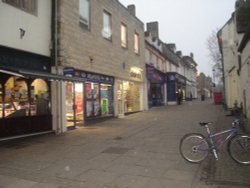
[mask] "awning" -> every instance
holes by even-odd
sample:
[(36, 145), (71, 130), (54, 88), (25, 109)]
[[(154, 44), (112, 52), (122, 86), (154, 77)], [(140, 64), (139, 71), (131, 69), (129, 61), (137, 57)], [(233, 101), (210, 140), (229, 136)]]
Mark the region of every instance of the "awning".
[(0, 73), (8, 74), (11, 75), (21, 77), (25, 77), (23, 75), (19, 74), (16, 72), (6, 70), (0, 69)]
[(39, 78), (46, 79), (50, 81), (65, 81), (80, 82), (84, 82), (85, 80), (86, 79), (75, 77), (71, 77), (49, 73), (40, 71), (36, 71), (23, 69), (16, 70), (12, 69), (6, 69), (0, 68), (0, 73), (8, 74), (10, 75), (27, 78)]

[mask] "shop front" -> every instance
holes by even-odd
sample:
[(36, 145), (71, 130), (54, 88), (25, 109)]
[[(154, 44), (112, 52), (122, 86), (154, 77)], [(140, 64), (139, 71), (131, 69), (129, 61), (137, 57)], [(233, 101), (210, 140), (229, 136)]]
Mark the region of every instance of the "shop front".
[(33, 73), (37, 71), (46, 74), (50, 69), (49, 63), (50, 59), (46, 57), (3, 47), (0, 47), (0, 138), (17, 136), (52, 130), (52, 117), (51, 113), (50, 88), (50, 82), (44, 77), (40, 77)]
[(95, 119), (114, 116), (114, 99), (113, 94), (114, 82), (114, 78), (110, 76), (102, 75), (83, 71), (72, 68), (64, 68), (64, 76), (72, 76), (80, 78), (84, 80), (83, 82), (66, 82), (66, 98), (65, 102), (66, 108), (66, 118), (67, 122), (66, 122), (68, 129), (73, 128), (80, 125), (84, 125), (84, 123), (88, 123), (88, 121)]
[(142, 95), (143, 91), (142, 84), (142, 70), (138, 68), (134, 67), (132, 67), (130, 71), (130, 80), (117, 80), (117, 91), (118, 111), (118, 115), (121, 116), (131, 113), (141, 111), (142, 107)]
[[(186, 78), (183, 76), (175, 72), (169, 72), (166, 74), (167, 90), (167, 94), (168, 104), (170, 105), (177, 104), (178, 100), (179, 100), (183, 101), (181, 100), (185, 99), (186, 93)], [(181, 99), (180, 97), (181, 95)]]
[(164, 73), (163, 73), (156, 69), (152, 66), (146, 65), (147, 74), (147, 78), (148, 96), (148, 107), (151, 108), (151, 107), (164, 105), (164, 99), (165, 93), (164, 89), (165, 77)]

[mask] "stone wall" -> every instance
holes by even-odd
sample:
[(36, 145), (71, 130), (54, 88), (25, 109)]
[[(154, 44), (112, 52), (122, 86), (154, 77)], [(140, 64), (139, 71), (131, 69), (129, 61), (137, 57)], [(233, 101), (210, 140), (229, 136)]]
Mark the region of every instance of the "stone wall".
[[(138, 67), (144, 70), (145, 69), (144, 40), (144, 25), (139, 19), (129, 13), (126, 7), (125, 7), (116, 0), (90, 0), (90, 28), (86, 29), (80, 25), (79, 8), (79, 0), (65, 1), (67, 0), (61, 0), (59, 8), (59, 64), (66, 67), (73, 67), (78, 69), (112, 76), (123, 79), (129, 79), (129, 71), (132, 66)], [(103, 20), (103, 12), (104, 10), (110, 13), (112, 17), (112, 41), (106, 39), (102, 36)], [(128, 32), (128, 49), (121, 48), (120, 26), (122, 22), (127, 26)], [(139, 34), (140, 46), (140, 54), (134, 54), (134, 34), (135, 32)]]

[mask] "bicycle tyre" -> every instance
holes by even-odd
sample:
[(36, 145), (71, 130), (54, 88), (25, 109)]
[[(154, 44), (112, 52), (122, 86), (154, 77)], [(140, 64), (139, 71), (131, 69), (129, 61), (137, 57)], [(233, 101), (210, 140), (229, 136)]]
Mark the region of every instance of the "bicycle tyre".
[(204, 160), (207, 156), (209, 152), (209, 145), (204, 135), (197, 133), (191, 133), (183, 136), (180, 142), (179, 148), (181, 156), (187, 161), (191, 163), (199, 163)]
[(229, 140), (228, 145), (228, 152), (231, 158), (235, 161), (240, 164), (246, 165), (250, 165), (250, 136), (246, 135), (236, 135)]

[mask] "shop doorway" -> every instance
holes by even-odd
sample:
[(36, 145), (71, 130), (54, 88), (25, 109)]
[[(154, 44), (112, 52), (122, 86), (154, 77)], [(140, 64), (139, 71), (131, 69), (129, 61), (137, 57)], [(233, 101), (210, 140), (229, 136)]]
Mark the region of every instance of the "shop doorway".
[(75, 128), (76, 126), (80, 126), (83, 125), (84, 121), (84, 96), (83, 83), (80, 83), (66, 82), (66, 124), (68, 129)]

